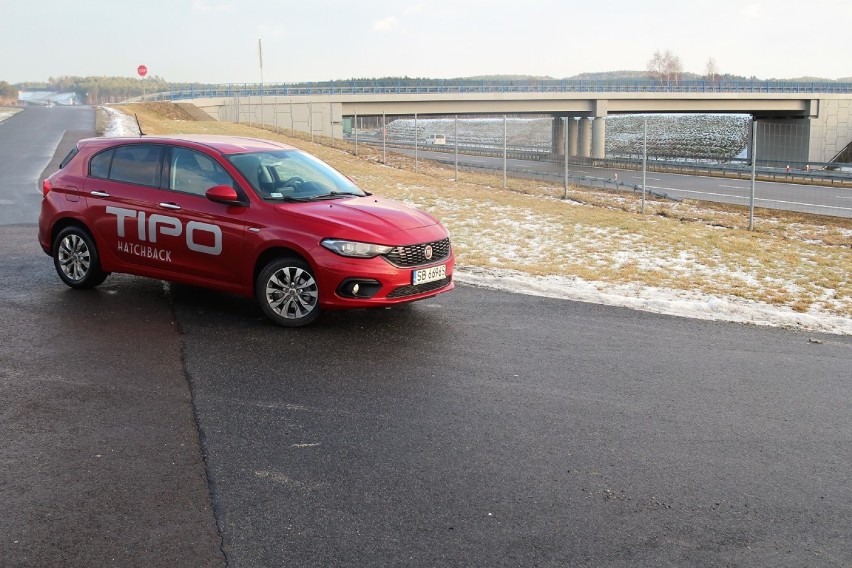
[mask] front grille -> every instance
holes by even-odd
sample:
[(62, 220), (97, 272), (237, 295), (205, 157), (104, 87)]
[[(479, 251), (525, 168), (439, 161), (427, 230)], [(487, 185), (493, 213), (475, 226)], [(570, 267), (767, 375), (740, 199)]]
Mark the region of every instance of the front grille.
[(450, 284), (451, 280), (451, 277), (447, 277), (441, 280), (415, 285), (402, 286), (390, 292), (387, 296), (387, 298), (397, 298), (415, 295), (440, 289)]
[[(389, 253), (384, 256), (389, 262), (398, 267), (406, 268), (439, 262), (448, 258), (450, 254), (450, 240), (447, 238), (442, 240), (429, 243), (396, 247)], [(424, 256), (427, 245), (432, 248), (432, 258), (428, 259)]]

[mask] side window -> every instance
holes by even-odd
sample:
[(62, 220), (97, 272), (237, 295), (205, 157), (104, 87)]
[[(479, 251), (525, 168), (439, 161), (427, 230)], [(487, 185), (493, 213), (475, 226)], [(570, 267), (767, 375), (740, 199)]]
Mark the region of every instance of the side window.
[(95, 155), (90, 161), (89, 176), (106, 179), (109, 177), (109, 171), (111, 163), (113, 157), (114, 149), (109, 149)]
[(65, 168), (70, 161), (76, 156), (79, 150), (76, 146), (69, 153), (63, 160), (59, 165), (59, 169)]
[(162, 147), (148, 144), (136, 144), (125, 146), (119, 146), (115, 150), (109, 178), (113, 180), (149, 186), (159, 186), (160, 162), (160, 156), (162, 152)]
[(171, 153), (169, 189), (197, 195), (204, 195), (209, 188), (219, 185), (228, 185), (234, 187), (233, 180), (223, 167), (210, 157), (200, 152), (180, 147), (173, 147)]

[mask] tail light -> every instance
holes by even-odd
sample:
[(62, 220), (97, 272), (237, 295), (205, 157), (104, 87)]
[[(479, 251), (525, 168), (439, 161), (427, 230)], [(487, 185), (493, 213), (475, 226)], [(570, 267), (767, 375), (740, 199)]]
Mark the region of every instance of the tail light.
[(44, 179), (42, 185), (42, 190), (43, 196), (47, 196), (51, 189), (51, 183), (49, 179)]

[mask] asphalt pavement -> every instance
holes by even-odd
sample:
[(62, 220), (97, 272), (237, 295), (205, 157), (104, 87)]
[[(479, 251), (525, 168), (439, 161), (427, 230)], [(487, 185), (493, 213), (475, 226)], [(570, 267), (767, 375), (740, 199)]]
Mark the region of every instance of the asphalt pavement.
[(403, 309), (328, 314), (308, 329), (284, 332), (268, 324), (249, 300), (174, 286), (170, 294), (183, 334), (186, 370), (191, 382), (228, 561), (233, 566), (847, 566), (852, 560), (852, 453), (850, 405), (851, 339), (672, 317), (602, 306), (460, 287), (456, 291)]
[(0, 540), (0, 567), (47, 566), (224, 566), (212, 507), (177, 327), (160, 282), (113, 275), (104, 287), (90, 293), (71, 290), (60, 283), (50, 260), (37, 244), (38, 183), (43, 170), (54, 168), (78, 138), (94, 135), (94, 112), (88, 107), (29, 108), (0, 123), (0, 299)]
[[(453, 292), (403, 308), (324, 314), (312, 327), (290, 330), (271, 325), (251, 299), (116, 274), (95, 291), (73, 291), (61, 284), (37, 243), (33, 219), (0, 226), (0, 528), (0, 566), (852, 566), (852, 388), (852, 338), (686, 319), (603, 306), (458, 286)], [(21, 113), (0, 126), (0, 199), (17, 202), (5, 168), (43, 169), (1, 139)], [(49, 140), (59, 146), (68, 128)]]

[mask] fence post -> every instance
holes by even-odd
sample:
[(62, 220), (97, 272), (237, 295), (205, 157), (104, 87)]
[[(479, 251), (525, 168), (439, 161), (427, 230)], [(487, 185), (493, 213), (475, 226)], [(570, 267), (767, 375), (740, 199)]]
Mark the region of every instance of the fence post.
[(414, 153), (415, 161), (414, 170), (416, 174), (418, 171), (418, 131), (417, 127), (418, 125), (418, 115), (416, 112), (414, 115)]
[(354, 142), (355, 146), (354, 150), (355, 156), (358, 156), (358, 120), (357, 107), (354, 111), (354, 118), (353, 122), (354, 134)]
[(643, 122), (643, 156), (642, 179), (642, 190), (641, 213), (645, 215), (646, 195), (646, 189), (647, 157), (647, 115)]
[(382, 163), (386, 165), (387, 164), (386, 155), (386, 141), (387, 137), (386, 128), (386, 116), (384, 111), (382, 114)]
[(564, 194), (563, 199), (568, 199), (568, 121), (568, 117), (563, 117), (564, 145), (563, 149), (564, 163)]
[(750, 195), (749, 204), (749, 212), (748, 229), (749, 231), (753, 230), (754, 206), (755, 198), (756, 164), (756, 154), (757, 146), (756, 148), (757, 134), (757, 121), (753, 119), (752, 122), (752, 161)]
[(458, 160), (458, 115), (455, 115), (454, 143), (455, 147), (454, 151), (455, 157), (455, 181), (457, 182), (459, 181)]
[(504, 132), (503, 141), (503, 189), (507, 189), (507, 116), (504, 114), (503, 119)]

